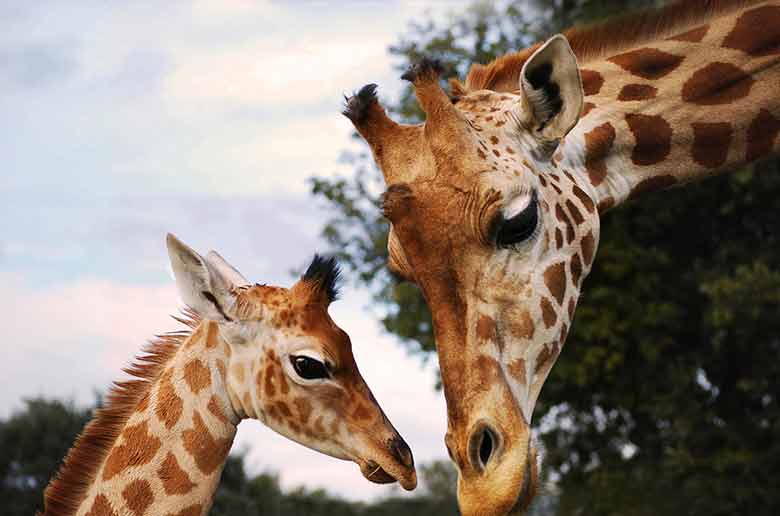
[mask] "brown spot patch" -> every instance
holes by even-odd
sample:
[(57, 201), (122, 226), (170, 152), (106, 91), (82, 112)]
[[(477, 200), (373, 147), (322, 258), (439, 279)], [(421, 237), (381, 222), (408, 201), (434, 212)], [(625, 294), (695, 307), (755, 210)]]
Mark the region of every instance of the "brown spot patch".
[(670, 175), (663, 175), (659, 176), (654, 176), (640, 181), (631, 191), (629, 195), (629, 199), (635, 198), (642, 194), (656, 191), (664, 189), (673, 185), (677, 182), (676, 178)]
[(684, 84), (682, 90), (682, 97), (684, 101), (699, 105), (719, 105), (728, 104), (747, 96), (755, 80), (751, 76), (733, 64), (721, 62), (714, 62), (708, 64), (695, 72)]
[(510, 312), (508, 325), (511, 335), (516, 338), (525, 339), (530, 339), (533, 337), (535, 330), (535, 326), (528, 310), (522, 309), (515, 309)]
[(731, 32), (727, 35), (722, 44), (723, 47), (730, 48), (743, 51), (752, 56), (765, 56), (780, 52), (780, 32), (778, 28), (780, 24), (780, 6), (764, 6), (747, 11), (740, 16)]
[(306, 424), (308, 421), (313, 409), (311, 404), (308, 399), (302, 397), (298, 397), (293, 402), (299, 414), (300, 419), (303, 424)]
[(591, 183), (596, 187), (603, 181), (607, 174), (607, 170), (605, 160), (608, 156), (612, 148), (616, 135), (614, 127), (608, 121), (585, 134), (586, 156), (585, 163)]
[(490, 137), (490, 139), (491, 143), (496, 144), (498, 144), (499, 140), (495, 135), (494, 135)]
[(558, 249), (562, 248), (563, 244), (563, 235), (559, 227), (555, 229), (555, 234), (556, 246)]
[(495, 340), (496, 334), (496, 325), (494, 320), (489, 316), (481, 314), (478, 319), (476, 329), (477, 338), (483, 341), (491, 341)]
[(100, 494), (95, 497), (95, 498), (91, 508), (86, 514), (85, 516), (116, 516), (116, 514), (113, 510), (107, 498), (104, 495)]
[(587, 96), (598, 94), (604, 82), (603, 76), (599, 72), (583, 69), (580, 72), (583, 88), (584, 95)]
[(285, 374), (281, 366), (276, 369), (279, 376), (279, 383), (282, 395), (285, 395), (289, 393), (289, 385)]
[(199, 391), (207, 387), (211, 384), (210, 373), (209, 369), (198, 359), (193, 359), (186, 364), (184, 368), (184, 377), (190, 389), (194, 394), (198, 394)]
[(357, 420), (366, 420), (370, 419), (372, 414), (370, 408), (362, 403), (357, 403), (357, 404), (353, 412), (352, 417)]
[(148, 408), (149, 404), (150, 396), (150, 392), (146, 392), (139, 401), (137, 406), (136, 408), (136, 412), (142, 413), (143, 412)]
[(583, 118), (591, 112), (596, 106), (596, 105), (590, 102), (585, 102), (587, 103), (584, 103), (580, 118)]
[(613, 196), (607, 196), (599, 201), (597, 206), (598, 212), (602, 213), (611, 208), (616, 204)]
[(670, 40), (689, 42), (693, 42), (696, 43), (701, 41), (704, 37), (708, 31), (710, 25), (703, 25), (703, 26), (678, 34), (668, 38)]
[(614, 63), (633, 75), (650, 80), (656, 80), (674, 71), (683, 61), (684, 57), (675, 55), (653, 48), (642, 48), (611, 57), (607, 60)]
[(568, 328), (566, 324), (563, 324), (561, 330), (559, 338), (559, 340), (561, 347), (562, 347), (566, 339), (568, 332)]
[(186, 472), (180, 466), (177, 460), (173, 454), (169, 452), (164, 461), (158, 470), (157, 474), (161, 481), (166, 495), (184, 494), (190, 492), (195, 486)]
[(752, 121), (747, 131), (747, 150), (746, 157), (748, 161), (752, 161), (768, 154), (772, 151), (775, 140), (780, 132), (780, 119), (775, 118), (767, 109), (762, 109), (759, 113)]
[(559, 353), (559, 347), (557, 342), (550, 347), (544, 346), (537, 356), (534, 371), (535, 374), (539, 374), (541, 371), (545, 371), (551, 367)]
[(566, 225), (567, 238), (567, 242), (571, 243), (575, 237), (574, 228), (566, 213), (559, 204), (556, 204), (556, 208), (555, 213), (558, 220)]
[(662, 117), (654, 115), (632, 114), (627, 114), (625, 118), (636, 142), (631, 157), (634, 164), (642, 166), (648, 166), (661, 162), (669, 155), (671, 148), (672, 127)]
[(546, 328), (550, 328), (555, 325), (557, 319), (557, 315), (555, 310), (552, 304), (546, 296), (541, 296), (540, 306), (544, 323)]
[(290, 418), (292, 415), (292, 413), (288, 405), (283, 401), (278, 401), (275, 405), (276, 410), (280, 413), (282, 417), (286, 418)]
[(587, 193), (575, 184), (572, 187), (572, 191), (580, 200), (586, 209), (589, 213), (593, 213), (595, 207), (593, 201)]
[(574, 221), (578, 226), (584, 222), (584, 218), (579, 210), (573, 202), (569, 199), (566, 200), (566, 205)]
[(267, 398), (271, 398), (275, 396), (276, 392), (276, 389), (274, 380), (275, 376), (273, 367), (270, 363), (265, 370), (265, 394)]
[(692, 155), (695, 162), (707, 168), (716, 168), (724, 164), (726, 161), (730, 145), (732, 141), (733, 131), (731, 124), (726, 122), (720, 123), (693, 123), (694, 139), (692, 150)]
[(588, 267), (592, 262), (593, 257), (595, 249), (595, 239), (591, 231), (583, 237), (581, 242), (581, 246), (583, 253), (583, 258), (584, 262)]
[(207, 406), (207, 408), (212, 415), (217, 418), (220, 422), (225, 423), (230, 422), (222, 409), (219, 401), (215, 395), (212, 395)]
[(169, 513), (165, 516), (200, 516), (203, 507), (199, 504), (195, 504), (187, 507), (183, 509), (177, 513)]
[(560, 305), (562, 304), (566, 290), (566, 276), (564, 263), (560, 262), (549, 266), (545, 271), (543, 275), (544, 281), (550, 292)]
[(527, 383), (526, 374), (525, 359), (516, 359), (508, 364), (508, 368), (510, 375), (514, 377), (519, 383), (524, 385)]
[(219, 329), (218, 324), (212, 320), (208, 325), (208, 329), (205, 343), (205, 347), (211, 349), (216, 348), (219, 342), (218, 333)]
[(123, 489), (122, 496), (129, 510), (136, 516), (142, 516), (150, 505), (154, 502), (154, 495), (151, 489), (148, 481), (140, 479), (131, 482)]
[(572, 282), (575, 288), (579, 287), (579, 282), (582, 272), (582, 264), (578, 254), (575, 253), (572, 257), (570, 264), (570, 268), (572, 277)]
[(161, 375), (155, 408), (155, 413), (159, 420), (162, 421), (167, 429), (171, 429), (180, 418), (183, 408), (183, 401), (176, 393), (171, 378), (174, 370), (170, 368)]
[(160, 440), (147, 432), (147, 422), (144, 421), (136, 425), (127, 427), (121, 434), (124, 440), (122, 444), (113, 448), (104, 465), (102, 477), (106, 482), (122, 471), (130, 467), (145, 465), (154, 458), (161, 444)]
[(649, 85), (639, 84), (626, 84), (621, 90), (618, 96), (618, 101), (636, 101), (647, 100), (655, 98), (657, 94), (657, 88)]
[(196, 410), (193, 414), (193, 421), (194, 425), (192, 429), (185, 430), (182, 435), (183, 446), (188, 453), (193, 457), (198, 468), (203, 474), (210, 475), (219, 467), (223, 464), (232, 443), (231, 439), (214, 439), (205, 425), (199, 413)]

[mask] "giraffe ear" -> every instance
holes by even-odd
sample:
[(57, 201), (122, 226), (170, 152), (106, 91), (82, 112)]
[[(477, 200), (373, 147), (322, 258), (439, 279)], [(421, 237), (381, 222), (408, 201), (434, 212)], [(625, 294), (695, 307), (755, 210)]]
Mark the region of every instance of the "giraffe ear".
[(559, 34), (546, 41), (524, 64), (520, 76), (520, 86), (523, 92), (524, 113), (522, 118), (527, 121), (535, 136), (544, 142), (555, 143), (566, 135), (579, 119), (583, 103), (583, 91), (580, 74), (575, 56), (566, 38)]
[(231, 310), (235, 301), (230, 280), (218, 269), (173, 235), (169, 233), (167, 237), (167, 246), (170, 260), (179, 292), (183, 302), (203, 318), (219, 321), (231, 321), (232, 319), (228, 314)]
[(213, 250), (212, 250), (207, 254), (206, 259), (207, 265), (211, 268), (215, 269), (235, 287), (250, 285), (250, 282), (244, 278), (242, 274), (224, 259), (220, 254)]

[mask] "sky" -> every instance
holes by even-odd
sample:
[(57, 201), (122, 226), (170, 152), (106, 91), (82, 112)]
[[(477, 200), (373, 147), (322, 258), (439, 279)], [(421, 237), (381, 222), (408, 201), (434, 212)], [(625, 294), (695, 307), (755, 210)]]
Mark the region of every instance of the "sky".
[[(369, 82), (377, 82), (384, 97), (398, 96), (402, 85), (387, 49), (415, 18), (429, 12), (439, 19), (463, 3), (410, 1), (337, 3), (198, 0), (191, 2), (62, 1), (0, 2), (0, 281), (0, 339), (2, 343), (0, 419), (21, 408), (23, 399), (41, 395), (91, 404), (152, 335), (179, 328), (171, 318), (180, 304), (168, 266), (164, 234), (171, 232), (202, 253), (215, 248), (252, 281), (288, 286), (296, 280), (289, 271), (303, 268), (314, 252), (326, 248), (319, 235), (327, 211), (308, 194), (307, 177), (351, 173), (338, 156), (359, 144), (351, 139), (351, 124), (339, 114), (344, 95)], [(343, 296), (330, 310), (335, 321), (351, 335), (357, 364), (389, 417), (413, 449), (417, 464), (447, 457), (443, 441), (446, 424), (444, 398), (434, 390), (434, 366), (406, 353), (394, 338), (382, 332), (368, 294), (353, 287), (348, 274)], [(245, 453), (250, 472), (276, 471), (284, 487), (322, 488), (354, 500), (404, 493), (397, 487), (369, 484), (353, 464), (326, 457), (276, 435), (254, 420), (241, 423), (234, 449)]]

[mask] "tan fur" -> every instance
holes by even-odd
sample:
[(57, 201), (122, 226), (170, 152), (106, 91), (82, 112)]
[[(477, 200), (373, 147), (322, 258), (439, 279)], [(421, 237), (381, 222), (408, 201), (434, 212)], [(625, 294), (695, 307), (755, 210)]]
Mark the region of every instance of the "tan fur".
[[(161, 374), (166, 364), (176, 352), (178, 348), (190, 335), (191, 331), (181, 331), (158, 336), (144, 349), (142, 355), (124, 371), (136, 379), (116, 383), (106, 396), (104, 406), (96, 411), (93, 419), (85, 428), (67, 454), (55, 478), (45, 490), (45, 509), (43, 514), (47, 516), (67, 516), (73, 514), (82, 502), (87, 490), (123, 428), (129, 416), (133, 414), (141, 400), (145, 398)], [(196, 327), (200, 321), (196, 314), (186, 311), (181, 318), (176, 318), (191, 328)]]
[[(382, 484), (399, 480), (406, 489), (414, 488), (416, 477), (411, 452), (381, 410), (356, 367), (348, 337), (327, 314), (329, 302), (316, 280), (302, 280), (291, 289), (263, 286), (235, 286), (230, 294), (238, 299), (220, 312), (226, 325), (186, 312), (180, 320), (190, 329), (157, 337), (127, 371), (134, 379), (116, 384), (109, 394), (105, 408), (99, 409), (69, 452), (59, 473), (46, 490), (44, 516), (115, 514), (141, 516), (152, 514), (201, 514), (209, 508), (240, 420), (247, 417), (259, 419), (272, 429), (297, 442), (336, 457), (356, 462), (365, 475), (370, 470), (376, 473), (368, 479)], [(322, 380), (307, 379), (292, 367), (299, 353), (319, 353), (332, 369)], [(195, 255), (188, 263), (198, 263)]]
[[(375, 97), (364, 94), (349, 100), (346, 114), (368, 143), (388, 185), (382, 210), (390, 222), (388, 266), (419, 285), (431, 310), (448, 413), (447, 446), (459, 470), (458, 497), (463, 515), (502, 514), (528, 506), (537, 482), (529, 425), (536, 399), (565, 342), (584, 281), (596, 256), (602, 211), (649, 192), (711, 176), (780, 152), (780, 0), (764, 2), (711, 1), (678, 3), (659, 10), (589, 28), (567, 31), (574, 54), (559, 37), (498, 59), (486, 66), (473, 65), (465, 85), (451, 82), (454, 98), (445, 97), (435, 76), (408, 73), (427, 121), (415, 126), (396, 124), (384, 112)], [(529, 207), (531, 192), (539, 202), (533, 211), (539, 222), (518, 241), (504, 244), (497, 238), (521, 207)], [(486, 425), (500, 438), (500, 457), (483, 465), (473, 451)]]
[[(709, 18), (727, 13), (754, 2), (747, 0), (683, 0), (660, 8), (648, 9), (587, 26), (568, 29), (564, 33), (580, 63), (584, 64), (617, 54), (623, 50), (636, 47), (650, 41), (664, 38), (693, 26), (703, 24)], [(473, 64), (470, 69), (464, 85), (458, 85), (457, 89), (460, 95), (479, 90), (491, 90), (501, 92), (517, 91), (520, 70), (525, 62), (542, 43), (540, 42), (523, 50), (501, 56), (487, 65)]]

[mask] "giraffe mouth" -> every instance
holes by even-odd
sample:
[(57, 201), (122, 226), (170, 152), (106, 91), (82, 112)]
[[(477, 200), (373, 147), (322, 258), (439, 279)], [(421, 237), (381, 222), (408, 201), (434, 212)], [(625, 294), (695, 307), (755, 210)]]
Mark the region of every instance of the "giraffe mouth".
[(396, 477), (384, 470), (380, 465), (370, 459), (369, 461), (360, 464), (360, 468), (361, 472), (366, 479), (377, 484), (383, 484), (392, 483), (398, 481), (404, 489), (409, 490), (416, 488), (416, 475), (414, 475), (410, 478), (406, 478), (403, 474)]
[(386, 472), (383, 468), (373, 461), (369, 461), (360, 465), (361, 472), (365, 478), (374, 483), (383, 484), (395, 482), (396, 478)]

